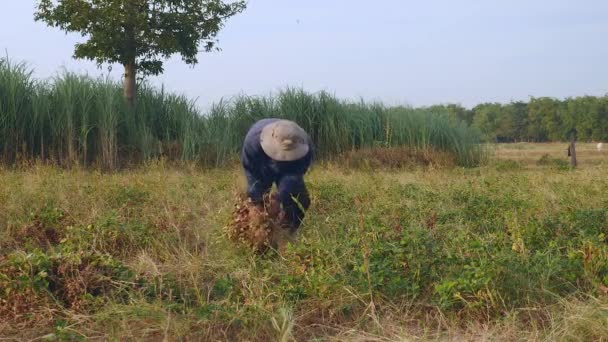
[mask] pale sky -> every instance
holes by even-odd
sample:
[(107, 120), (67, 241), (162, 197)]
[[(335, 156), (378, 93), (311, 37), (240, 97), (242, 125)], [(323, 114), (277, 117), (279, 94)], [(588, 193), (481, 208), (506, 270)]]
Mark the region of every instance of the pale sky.
[[(468, 107), (483, 102), (526, 100), (531, 96), (564, 97), (586, 95), (603, 95), (608, 93), (608, 0), (430, 0), (424, 1), (394, 0), (250, 0), (246, 10), (228, 21), (219, 36), (222, 52), (202, 53), (195, 68), (184, 65), (178, 56), (165, 63), (165, 74), (151, 79), (154, 84), (163, 84), (167, 90), (188, 95), (202, 107), (237, 94), (266, 95), (289, 85), (312, 91), (327, 90), (343, 98), (377, 100), (390, 104), (405, 104), (420, 106), (443, 103), (459, 103)], [(74, 43), (83, 40), (79, 35), (68, 34), (33, 21), (35, 0), (0, 0), (0, 53), (18, 61), (26, 61), (39, 79), (53, 77), (63, 68), (96, 76), (107, 72), (86, 61), (72, 59)], [(110, 76), (118, 78), (123, 69), (116, 66)]]

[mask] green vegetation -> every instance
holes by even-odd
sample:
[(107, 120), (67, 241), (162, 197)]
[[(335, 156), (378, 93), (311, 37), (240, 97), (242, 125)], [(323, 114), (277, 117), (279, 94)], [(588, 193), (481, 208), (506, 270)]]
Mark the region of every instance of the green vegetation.
[[(121, 86), (113, 81), (66, 73), (48, 82), (35, 81), (26, 65), (0, 60), (0, 316), (0, 337), (61, 340), (179, 338), (205, 340), (306, 340), (443, 339), (447, 338), (511, 340), (532, 339), (586, 341), (608, 339), (608, 182), (604, 176), (606, 156), (589, 144), (580, 144), (580, 167), (573, 171), (564, 160), (564, 144), (510, 144), (497, 147), (498, 160), (476, 168), (440, 168), (445, 165), (479, 166), (486, 156), (477, 128), (490, 132), (481, 119), (453, 106), (418, 109), (340, 100), (325, 92), (315, 94), (289, 88), (272, 97), (240, 97), (216, 105), (202, 115), (191, 100), (144, 85), (140, 86), (138, 104), (131, 109), (123, 99)], [(280, 251), (257, 255), (228, 241), (222, 228), (228, 221), (236, 193), (244, 189), (240, 171), (233, 168), (244, 133), (255, 120), (273, 115), (298, 121), (313, 136), (321, 160), (307, 178), (313, 203), (297, 242)], [(105, 169), (132, 168), (112, 173), (90, 172), (91, 165)], [(164, 160), (183, 161), (178, 169)], [(201, 170), (198, 166), (224, 166), (220, 169)], [(518, 109), (537, 110), (533, 102)], [(496, 117), (490, 109), (482, 114), (487, 118)], [(74, 166), (68, 169), (47, 164)]]
[(526, 141), (530, 142), (569, 141), (573, 135), (582, 141), (608, 141), (608, 96), (600, 97), (584, 96), (561, 100), (547, 97), (531, 98), (529, 102), (513, 102), (508, 104), (492, 103), (480, 104), (469, 110), (458, 105), (433, 106), (433, 108), (450, 111), (450, 115), (478, 128), (483, 132), (487, 140), (495, 142), (517, 142)]
[(320, 159), (329, 159), (356, 149), (401, 146), (408, 146), (411, 150), (449, 152), (460, 166), (478, 166), (485, 156), (477, 131), (458, 121), (449, 119), (446, 111), (430, 109), (388, 108), (381, 105), (341, 100), (325, 92), (313, 94), (297, 89), (286, 89), (275, 96), (263, 97), (240, 96), (231, 101), (217, 103), (206, 113), (200, 114), (193, 102), (183, 97), (152, 88), (144, 84), (139, 89), (137, 105), (132, 111), (122, 98), (120, 85), (111, 81), (66, 73), (49, 82), (35, 81), (27, 66), (0, 59), (0, 158), (3, 163), (11, 164), (39, 159), (63, 165), (95, 165), (110, 169), (162, 157), (169, 159), (193, 162), (206, 166), (225, 166), (237, 160), (239, 148), (246, 131), (254, 121), (266, 117), (281, 117), (295, 120), (312, 135)]
[(608, 339), (608, 197), (608, 186), (603, 165), (564, 170), (548, 165), (497, 167), (458, 169), (416, 168), (409, 171), (376, 169), (372, 172), (326, 166), (315, 168), (307, 179), (313, 202), (297, 243), (277, 253), (258, 255), (229, 242), (222, 228), (228, 221), (236, 193), (245, 185), (239, 170), (172, 169), (161, 163), (109, 175), (77, 169), (66, 170), (44, 165), (0, 171), (0, 333), (2, 337), (68, 339), (160, 339), (164, 337), (205, 340), (326, 340), (421, 339), (562, 340), (583, 341)]
[(163, 61), (174, 54), (180, 54), (184, 63), (196, 65), (199, 51), (209, 52), (217, 48), (217, 35), (227, 19), (243, 11), (247, 5), (243, 0), (226, 2), (220, 0), (206, 1), (145, 0), (131, 1), (99, 0), (63, 0), (58, 2), (50, 0), (38, 0), (35, 19), (67, 32), (75, 32), (88, 39), (84, 42), (75, 44), (74, 58), (94, 60), (100, 65), (104, 63), (118, 63), (123, 66), (125, 71), (124, 94), (130, 104), (134, 103), (136, 95), (136, 76), (157, 75), (163, 72)]

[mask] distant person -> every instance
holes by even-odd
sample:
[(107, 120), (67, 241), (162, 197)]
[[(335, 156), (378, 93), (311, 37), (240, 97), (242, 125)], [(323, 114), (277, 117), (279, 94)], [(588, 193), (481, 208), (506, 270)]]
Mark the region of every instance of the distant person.
[(290, 224), (292, 233), (298, 229), (310, 204), (310, 200), (303, 177), (310, 167), (313, 157), (313, 145), (309, 136), (299, 125), (291, 121), (271, 118), (257, 121), (249, 130), (244, 140), (241, 156), (241, 161), (248, 184), (247, 193), (250, 199), (258, 205), (263, 205), (263, 196), (269, 192), (273, 184), (277, 183), (278, 191), (278, 197), (288, 224)]

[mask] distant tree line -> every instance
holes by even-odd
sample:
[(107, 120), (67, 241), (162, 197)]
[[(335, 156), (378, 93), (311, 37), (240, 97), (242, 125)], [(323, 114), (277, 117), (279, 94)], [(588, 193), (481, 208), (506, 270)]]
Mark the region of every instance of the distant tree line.
[(431, 108), (438, 110), (445, 110), (455, 119), (463, 121), (479, 129), (488, 141), (499, 142), (518, 142), (523, 141), (534, 142), (565, 141), (569, 140), (574, 136), (580, 141), (608, 141), (608, 95), (603, 97), (586, 96), (582, 97), (568, 98), (563, 100), (547, 97), (531, 98), (529, 102), (512, 102), (507, 104), (495, 103), (482, 103), (470, 109), (454, 104), (432, 106)]

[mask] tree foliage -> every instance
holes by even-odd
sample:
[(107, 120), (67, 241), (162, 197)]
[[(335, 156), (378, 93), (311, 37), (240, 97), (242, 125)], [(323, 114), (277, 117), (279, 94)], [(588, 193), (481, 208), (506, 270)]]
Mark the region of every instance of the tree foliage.
[(200, 45), (206, 53), (218, 48), (216, 36), (226, 19), (244, 10), (246, 5), (244, 1), (226, 3), (219, 0), (39, 0), (34, 18), (38, 21), (42, 21), (53, 27), (57, 27), (67, 32), (76, 32), (87, 38), (85, 42), (76, 44), (74, 57), (92, 60), (98, 63), (118, 63), (126, 65), (134, 61), (137, 72), (146, 75), (157, 75), (163, 72), (163, 60), (174, 54), (180, 54), (186, 64), (196, 64)]
[(456, 104), (433, 106), (433, 108), (446, 110), (453, 119), (465, 122), (474, 126), (481, 130), (488, 141), (503, 142), (529, 141), (533, 142), (556, 141), (567, 141), (575, 135), (578, 140), (585, 141), (608, 141), (608, 96), (600, 97), (584, 96), (582, 97), (568, 98), (561, 100), (549, 97), (531, 98), (529, 102), (512, 102), (507, 104), (493, 103), (482, 103), (469, 110)]

